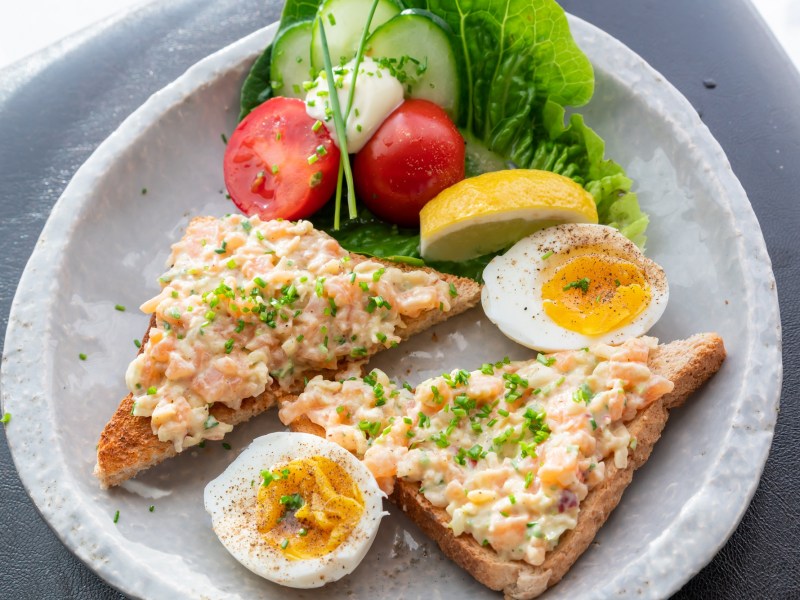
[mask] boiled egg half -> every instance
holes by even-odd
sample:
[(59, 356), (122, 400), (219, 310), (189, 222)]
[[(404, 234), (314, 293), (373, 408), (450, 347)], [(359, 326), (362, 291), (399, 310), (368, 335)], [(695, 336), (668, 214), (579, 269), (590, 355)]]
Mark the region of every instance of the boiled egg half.
[(638, 247), (612, 227), (589, 224), (565, 224), (541, 230), (519, 241), (506, 253), (493, 259), (484, 271), (483, 307), (486, 314), (507, 336), (521, 344), (545, 352), (578, 349), (598, 342), (614, 344), (646, 333), (665, 311), (669, 293), (666, 276), (662, 268), (644, 255)]
[(384, 513), (382, 506), (383, 495), (372, 475), (362, 463), (341, 447), (320, 437), (307, 434), (282, 432), (259, 437), (218, 477), (207, 485), (204, 494), (205, 507), (211, 516), (213, 529), (226, 549), (243, 565), (254, 573), (282, 585), (298, 588), (312, 588), (337, 580), (353, 571), (371, 546)]

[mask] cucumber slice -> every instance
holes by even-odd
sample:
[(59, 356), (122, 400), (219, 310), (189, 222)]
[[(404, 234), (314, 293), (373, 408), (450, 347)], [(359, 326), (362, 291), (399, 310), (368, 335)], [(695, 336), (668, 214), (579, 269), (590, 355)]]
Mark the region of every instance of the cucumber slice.
[[(318, 18), (314, 20), (311, 47), (311, 65), (317, 73), (324, 68), (324, 61), (319, 26), (320, 20), (324, 24), (330, 57), (334, 66), (345, 63), (354, 57), (357, 51), (372, 3), (371, 0), (324, 0), (318, 9)], [(391, 0), (379, 0), (369, 30), (373, 31), (379, 26), (401, 12), (400, 7)]]
[(312, 35), (312, 21), (303, 21), (295, 24), (282, 31), (276, 38), (273, 44), (271, 67), (271, 87), (276, 95), (295, 98), (305, 98), (305, 92), (302, 86), (303, 82), (313, 80), (315, 76), (311, 68), (310, 53), (310, 47)]
[(409, 8), (376, 29), (368, 39), (365, 54), (376, 60), (387, 59), (406, 89), (406, 97), (429, 100), (443, 108), (454, 121), (458, 121), (459, 102), (461, 95), (460, 63), (457, 44), (448, 25), (438, 17), (427, 11)]

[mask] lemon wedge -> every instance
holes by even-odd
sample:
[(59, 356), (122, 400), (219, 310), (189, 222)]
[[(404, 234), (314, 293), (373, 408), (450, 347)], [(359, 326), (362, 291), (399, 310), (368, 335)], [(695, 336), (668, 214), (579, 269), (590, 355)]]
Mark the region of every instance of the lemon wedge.
[(543, 228), (565, 223), (598, 223), (598, 217), (594, 198), (584, 188), (569, 178), (548, 171), (516, 169), (491, 172), (463, 180), (444, 190), (424, 206), (420, 214), (421, 254), (424, 259), (439, 261), (461, 261), (497, 251), (509, 246), (524, 237)]

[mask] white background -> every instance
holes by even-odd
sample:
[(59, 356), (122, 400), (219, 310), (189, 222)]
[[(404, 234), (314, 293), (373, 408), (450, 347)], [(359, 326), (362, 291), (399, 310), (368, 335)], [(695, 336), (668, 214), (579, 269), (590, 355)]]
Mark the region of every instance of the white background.
[[(0, 68), (7, 66), (74, 33), (136, 5), (146, 4), (148, 0), (4, 0), (0, 5)], [(752, 0), (796, 64), (800, 67), (800, 2), (796, 0)]]

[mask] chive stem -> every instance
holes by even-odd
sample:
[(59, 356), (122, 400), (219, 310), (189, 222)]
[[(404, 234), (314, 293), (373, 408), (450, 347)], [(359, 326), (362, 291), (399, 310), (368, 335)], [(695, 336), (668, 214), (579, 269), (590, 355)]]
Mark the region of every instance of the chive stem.
[[(379, 0), (373, 0), (367, 19), (364, 26), (355, 59), (347, 104), (343, 119), (345, 127), (353, 105), (358, 72), (362, 61), (367, 37), (368, 37), (371, 23), (378, 4)], [(353, 219), (357, 217), (357, 211), (355, 194), (353, 192), (352, 175), (348, 182), (348, 208), (349, 218)], [(341, 200), (342, 170), (340, 169), (337, 184), (337, 195), (335, 207), (336, 211), (334, 223), (334, 229), (339, 230), (339, 218)], [(322, 32), (323, 46), (326, 56), (329, 56), (325, 42), (324, 32)], [(349, 156), (346, 164), (349, 168)], [(338, 96), (336, 101), (338, 104)]]
[[(347, 147), (346, 130), (335, 85), (335, 80), (324, 25), (320, 19), (320, 31), (325, 69), (329, 87), (333, 93), (330, 94), (331, 107), (333, 112), (334, 123), (338, 138), (341, 155), (341, 163), (343, 166), (345, 179), (348, 187), (348, 200), (349, 216), (351, 220), (357, 217), (353, 179)], [(336, 195), (340, 199), (340, 193)]]
[(334, 230), (339, 230), (340, 226), (341, 206), (342, 184), (344, 171), (343, 170), (343, 161), (340, 160), (338, 172), (335, 200), (334, 208), (335, 206), (334, 221)]
[(369, 34), (370, 25), (377, 7), (379, 0), (373, 0), (362, 34), (355, 59), (354, 67), (352, 77), (352, 83), (349, 91), (347, 107), (344, 116), (345, 123), (348, 120), (353, 103), (358, 71), (363, 58), (366, 41)]

